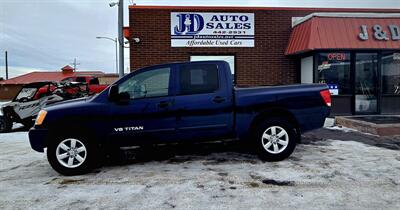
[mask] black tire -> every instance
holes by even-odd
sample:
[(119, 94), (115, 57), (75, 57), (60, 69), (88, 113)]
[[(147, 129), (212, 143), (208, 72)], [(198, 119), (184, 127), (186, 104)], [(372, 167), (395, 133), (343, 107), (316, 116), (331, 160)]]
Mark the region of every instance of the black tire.
[[(53, 169), (62, 175), (69, 176), (85, 174), (89, 172), (93, 169), (98, 166), (97, 162), (99, 161), (99, 147), (85, 135), (66, 135), (54, 134), (52, 138), (49, 139), (47, 150), (47, 157), (50, 164)], [(71, 148), (71, 144), (68, 145), (68, 139), (74, 139), (79, 141), (76, 145), (75, 149), (79, 149), (82, 144), (86, 149), (84, 153), (75, 151), (81, 158), (84, 157), (84, 161), (82, 161), (79, 165), (77, 156), (71, 155), (74, 157), (73, 164), (78, 165), (75, 167), (70, 167), (66, 166), (67, 161), (70, 157), (59, 161), (57, 157), (57, 149), (62, 142), (66, 142), (64, 143)], [(61, 146), (58, 151), (67, 152), (67, 150), (63, 150)], [(59, 152), (59, 154), (65, 154), (60, 152)], [(65, 161), (63, 166), (62, 162)]]
[(4, 133), (9, 132), (12, 130), (12, 125), (14, 124), (5, 117), (6, 116), (0, 116), (0, 133)]
[[(277, 118), (267, 118), (257, 126), (255, 134), (253, 138), (253, 142), (256, 148), (261, 159), (267, 161), (280, 161), (285, 159), (291, 155), (295, 149), (298, 136), (294, 128), (289, 121), (283, 118)], [(278, 135), (283, 129), (286, 133), (284, 136), (280, 137)], [(275, 136), (270, 133), (275, 128)], [(263, 136), (265, 132), (270, 138), (263, 138), (266, 136)], [(278, 148), (275, 153), (275, 144)], [(286, 144), (286, 148), (284, 145), (281, 144)], [(267, 147), (268, 149), (264, 148)]]

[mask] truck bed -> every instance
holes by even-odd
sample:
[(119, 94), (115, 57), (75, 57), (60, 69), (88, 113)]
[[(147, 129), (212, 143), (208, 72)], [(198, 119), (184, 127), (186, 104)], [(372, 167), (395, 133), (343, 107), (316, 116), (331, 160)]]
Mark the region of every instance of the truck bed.
[(241, 129), (245, 130), (249, 129), (255, 116), (263, 112), (275, 112), (284, 111), (289, 113), (298, 123), (301, 132), (304, 132), (322, 127), (325, 119), (329, 114), (329, 107), (327, 107), (320, 95), (320, 91), (329, 89), (325, 84), (295, 84), (293, 85), (269, 86), (242, 88), (236, 87), (234, 88), (236, 112), (236, 118), (237, 122), (236, 126), (237, 132), (241, 135)]

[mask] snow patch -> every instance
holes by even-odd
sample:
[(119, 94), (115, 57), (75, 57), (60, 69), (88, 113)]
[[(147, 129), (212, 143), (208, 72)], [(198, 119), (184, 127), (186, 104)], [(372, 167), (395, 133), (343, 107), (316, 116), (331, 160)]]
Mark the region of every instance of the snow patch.
[(333, 130), (337, 130), (342, 131), (347, 133), (348, 132), (359, 132), (358, 130), (350, 128), (344, 127), (345, 126), (335, 125), (337, 126), (327, 127), (326, 128), (326, 129)]
[(337, 126), (327, 127), (324, 128), (331, 130), (336, 130), (346, 132), (344, 133), (352, 132), (363, 133), (361, 134), (367, 135), (379, 137), (379, 135), (371, 134), (373, 133), (362, 132), (358, 130), (346, 127), (339, 125), (335, 125)]
[[(106, 209), (110, 208), (123, 209), (164, 209), (168, 208), (187, 209), (229, 209), (233, 208), (244, 209), (259, 209), (261, 205), (272, 208), (291, 209), (295, 208), (304, 209), (325, 209), (326, 207), (344, 209), (399, 209), (398, 200), (400, 200), (399, 188), (400, 160), (399, 151), (368, 145), (359, 142), (322, 139), (328, 144), (299, 144), (293, 154), (288, 159), (278, 162), (264, 162), (259, 160), (256, 155), (231, 151), (232, 148), (225, 144), (221, 148), (209, 154), (203, 155), (189, 154), (160, 160), (144, 161), (123, 165), (105, 166), (89, 174), (71, 177), (60, 176), (48, 164), (45, 154), (35, 152), (30, 148), (27, 132), (0, 133), (0, 209), (78, 209), (87, 208)], [(331, 129), (341, 130), (349, 132), (354, 130), (336, 126)], [(332, 138), (340, 138), (335, 133)], [(179, 158), (183, 161), (170, 161)]]
[(326, 118), (325, 120), (324, 127), (328, 128), (329, 127), (333, 127), (335, 124), (335, 118)]

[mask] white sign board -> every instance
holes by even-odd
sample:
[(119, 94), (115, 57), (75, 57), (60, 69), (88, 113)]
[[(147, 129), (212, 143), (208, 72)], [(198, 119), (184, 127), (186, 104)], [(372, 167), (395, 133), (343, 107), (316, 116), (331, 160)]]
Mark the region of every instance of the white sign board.
[(254, 32), (255, 28), (254, 21), (254, 13), (204, 13), (182, 12), (171, 12), (171, 47), (254, 47)]

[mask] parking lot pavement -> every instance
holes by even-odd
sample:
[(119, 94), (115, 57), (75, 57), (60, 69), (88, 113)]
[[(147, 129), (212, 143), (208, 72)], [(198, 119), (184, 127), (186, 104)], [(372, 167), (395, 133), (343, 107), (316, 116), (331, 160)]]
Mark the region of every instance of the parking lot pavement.
[(294, 153), (289, 159), (279, 162), (262, 162), (241, 143), (237, 142), (193, 144), (165, 146), (154, 148), (130, 150), (125, 153), (130, 159), (117, 163), (111, 163), (86, 175), (71, 177), (60, 176), (50, 168), (44, 154), (34, 152), (30, 148), (26, 132), (18, 132), (7, 134), (0, 134), (0, 209), (54, 209), (59, 208), (72, 209), (76, 208), (147, 209), (169, 208), (184, 209), (245, 209), (249, 208), (260, 209), (270, 208), (275, 209), (297, 208), (304, 209), (338, 208), (343, 209), (400, 209), (400, 168), (399, 137), (382, 138), (350, 131), (322, 129), (306, 134), (303, 139), (303, 144), (298, 145)]

